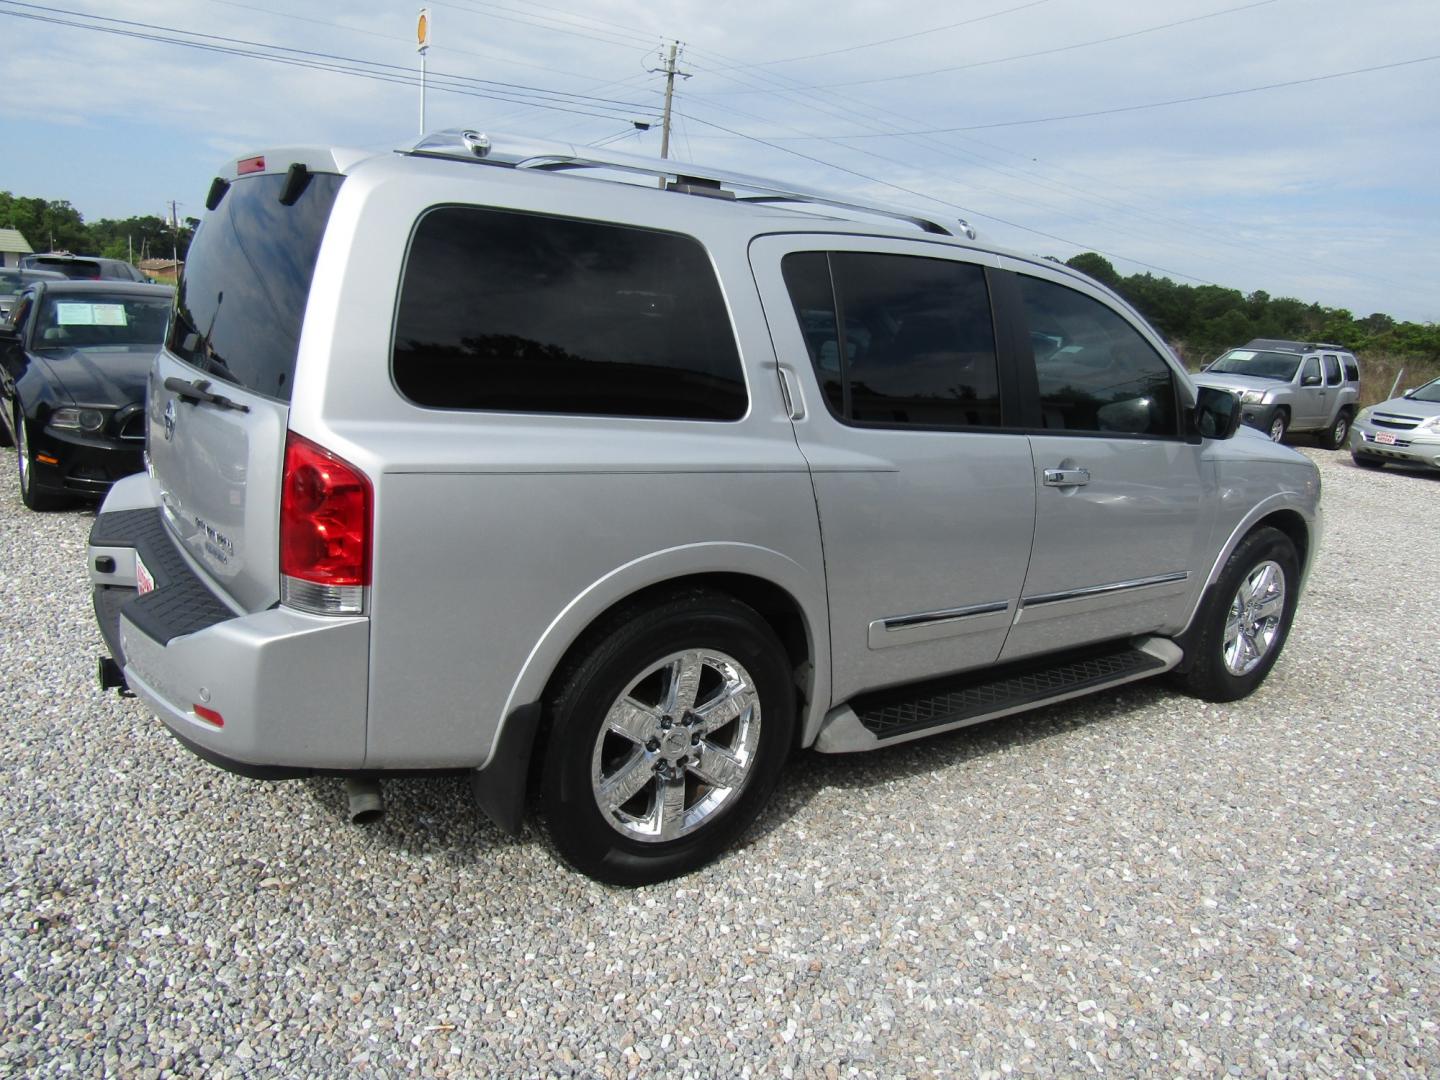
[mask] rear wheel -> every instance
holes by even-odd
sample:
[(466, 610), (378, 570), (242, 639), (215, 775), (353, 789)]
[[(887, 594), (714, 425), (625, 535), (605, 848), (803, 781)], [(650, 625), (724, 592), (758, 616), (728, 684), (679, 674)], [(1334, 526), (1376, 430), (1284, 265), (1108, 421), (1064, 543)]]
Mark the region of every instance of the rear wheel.
[(49, 511), (57, 509), (64, 505), (64, 499), (50, 493), (37, 490), (34, 484), (34, 462), (28, 439), (28, 425), (23, 415), (17, 407), (15, 419), (17, 438), (18, 479), (21, 498), (25, 506), (34, 511)]
[(1289, 415), (1285, 410), (1279, 409), (1274, 414), (1271, 420), (1268, 432), (1271, 442), (1282, 443), (1289, 427)]
[(1342, 449), (1349, 434), (1351, 421), (1350, 413), (1343, 409), (1330, 426), (1320, 438), (1325, 449), (1334, 450)]
[(1236, 700), (1252, 693), (1268, 675), (1283, 647), (1294, 615), (1299, 579), (1299, 560), (1293, 541), (1277, 529), (1266, 527), (1251, 532), (1230, 556), (1220, 577), (1208, 593), (1197, 618), (1197, 633), (1192, 641), (1193, 663), (1178, 681), (1185, 690), (1206, 700), (1220, 702)]
[(723, 851), (757, 815), (772, 791), (792, 741), (796, 697), (785, 650), (768, 625), (749, 607), (723, 595), (708, 592), (680, 595), (655, 607), (633, 610), (606, 627), (555, 695), (541, 783), (541, 807), (552, 842), (566, 861), (587, 875), (612, 884), (639, 885), (671, 878), (699, 867)]

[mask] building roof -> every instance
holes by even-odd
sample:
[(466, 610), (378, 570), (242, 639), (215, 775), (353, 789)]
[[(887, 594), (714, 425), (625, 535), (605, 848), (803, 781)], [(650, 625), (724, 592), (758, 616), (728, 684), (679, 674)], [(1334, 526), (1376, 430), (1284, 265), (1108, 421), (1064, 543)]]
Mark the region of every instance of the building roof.
[(16, 229), (0, 228), (0, 252), (29, 254), (34, 251), (22, 234)]

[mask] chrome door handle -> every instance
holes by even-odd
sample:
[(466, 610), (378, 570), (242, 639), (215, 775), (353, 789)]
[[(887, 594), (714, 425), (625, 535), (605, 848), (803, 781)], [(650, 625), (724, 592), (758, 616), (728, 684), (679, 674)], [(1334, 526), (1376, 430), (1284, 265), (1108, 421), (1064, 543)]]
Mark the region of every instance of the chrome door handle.
[(1085, 468), (1048, 468), (1043, 471), (1043, 482), (1045, 486), (1060, 487), (1067, 487), (1080, 486), (1090, 483), (1090, 471)]

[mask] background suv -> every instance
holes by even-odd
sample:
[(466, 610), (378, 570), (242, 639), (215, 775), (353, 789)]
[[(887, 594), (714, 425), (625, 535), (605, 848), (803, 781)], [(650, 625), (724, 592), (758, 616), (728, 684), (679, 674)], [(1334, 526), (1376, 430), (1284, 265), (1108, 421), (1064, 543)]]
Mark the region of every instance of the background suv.
[(97, 616), (113, 659), (104, 681), (127, 684), (189, 748), (224, 767), (262, 778), (338, 772), (358, 784), (397, 770), (467, 768), (484, 812), (513, 831), (532, 792), (559, 854), (595, 878), (634, 884), (689, 871), (724, 849), (756, 818), (794, 749), (863, 752), (1167, 672), (1192, 694), (1227, 701), (1253, 692), (1279, 656), (1317, 543), (1319, 472), (1304, 456), (1260, 439), (1235, 439), (1235, 396), (1195, 387), (1156, 333), (1116, 295), (1070, 268), (974, 243), (966, 227), (693, 165), (447, 131), (398, 153), (283, 149), (233, 161), (213, 183), (147, 395), (149, 471), (116, 484), (92, 527), (89, 556)]
[(1195, 379), (1197, 384), (1230, 390), (1241, 397), (1243, 422), (1267, 433), (1274, 442), (1281, 442), (1290, 431), (1315, 431), (1322, 445), (1331, 450), (1343, 448), (1357, 407), (1360, 375), (1357, 357), (1339, 346), (1257, 338), (1240, 349), (1233, 349), (1206, 367)]

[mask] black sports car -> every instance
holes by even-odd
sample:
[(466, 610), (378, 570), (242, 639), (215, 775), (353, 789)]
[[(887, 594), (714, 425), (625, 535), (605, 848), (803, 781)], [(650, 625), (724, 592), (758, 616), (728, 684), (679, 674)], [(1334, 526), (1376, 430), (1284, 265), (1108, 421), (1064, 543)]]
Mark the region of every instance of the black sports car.
[(25, 505), (34, 510), (55, 509), (73, 498), (101, 498), (115, 480), (143, 468), (146, 378), (153, 358), (163, 341), (173, 296), (170, 287), (111, 281), (39, 281), (20, 292), (8, 322), (0, 326), (0, 443), (17, 445), (20, 492)]

